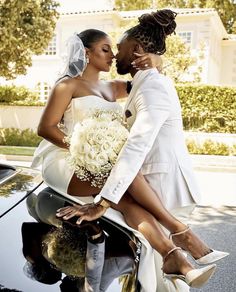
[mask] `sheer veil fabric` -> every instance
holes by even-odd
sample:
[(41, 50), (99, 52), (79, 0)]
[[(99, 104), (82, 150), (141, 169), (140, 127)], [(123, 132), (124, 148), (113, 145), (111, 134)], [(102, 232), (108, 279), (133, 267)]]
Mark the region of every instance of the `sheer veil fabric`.
[(67, 44), (67, 54), (65, 60), (65, 65), (63, 71), (60, 73), (59, 78), (60, 79), (66, 76), (68, 76), (72, 78), (74, 77), (81, 76), (87, 66), (86, 53), (86, 51), (82, 41), (79, 36), (78, 33), (75, 33), (68, 39)]

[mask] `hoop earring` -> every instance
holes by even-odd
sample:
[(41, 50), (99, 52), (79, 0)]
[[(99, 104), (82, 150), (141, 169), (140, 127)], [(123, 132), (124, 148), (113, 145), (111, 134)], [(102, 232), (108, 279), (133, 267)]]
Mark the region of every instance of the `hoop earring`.
[(89, 64), (89, 58), (90, 57), (86, 56), (86, 63)]

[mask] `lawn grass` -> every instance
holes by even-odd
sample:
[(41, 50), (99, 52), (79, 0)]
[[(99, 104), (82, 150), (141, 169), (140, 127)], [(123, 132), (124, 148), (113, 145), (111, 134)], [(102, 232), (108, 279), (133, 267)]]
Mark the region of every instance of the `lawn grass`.
[(35, 147), (27, 147), (11, 146), (0, 146), (0, 154), (7, 155), (11, 155), (28, 156), (32, 156), (35, 150)]

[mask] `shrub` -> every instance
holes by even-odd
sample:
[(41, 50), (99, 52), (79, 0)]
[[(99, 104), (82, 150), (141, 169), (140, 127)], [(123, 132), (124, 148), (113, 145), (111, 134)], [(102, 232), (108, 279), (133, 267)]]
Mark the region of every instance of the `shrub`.
[[(4, 129), (0, 129), (0, 145), (6, 146), (22, 146), (37, 147), (40, 142), (43, 139), (37, 135), (33, 130), (29, 129), (22, 130), (14, 128), (6, 128)], [(188, 151), (192, 154), (218, 155), (232, 155), (236, 156), (236, 144), (230, 146), (224, 143), (215, 142), (209, 139), (204, 141), (203, 143), (199, 143), (192, 139), (187, 139), (186, 142), (188, 149)]]
[(216, 142), (213, 141), (208, 139), (209, 140), (205, 140), (203, 143), (199, 143), (194, 140), (187, 139), (186, 142), (188, 149), (189, 153), (194, 154), (214, 155), (236, 155), (236, 144), (235, 144), (232, 146), (230, 146), (224, 143)]
[(42, 104), (42, 102), (39, 102), (38, 98), (38, 94), (23, 86), (18, 86), (12, 85), (10, 86), (6, 85), (4, 86), (0, 86), (0, 103), (10, 105), (25, 105), (32, 104), (36, 105), (38, 104)]
[(235, 118), (236, 114), (236, 88), (232, 87), (213, 86), (207, 85), (197, 85), (183, 84), (181, 85), (177, 85), (176, 88), (180, 99), (182, 110), (184, 129), (186, 130), (210, 132), (223, 132), (234, 133), (236, 129), (236, 122)]
[(33, 130), (29, 129), (22, 130), (14, 128), (6, 128), (4, 129), (0, 129), (0, 145), (17, 146), (23, 146), (36, 147), (42, 139), (42, 138), (37, 135)]
[[(192, 85), (187, 83), (185, 84), (181, 84), (175, 85), (181, 102), (183, 122), (185, 130), (209, 132), (235, 133), (236, 129), (236, 87), (211, 86), (209, 85)], [(44, 105), (46, 102), (39, 101), (37, 94), (22, 86), (18, 87), (13, 85), (14, 86), (0, 86), (0, 104), (13, 105)]]

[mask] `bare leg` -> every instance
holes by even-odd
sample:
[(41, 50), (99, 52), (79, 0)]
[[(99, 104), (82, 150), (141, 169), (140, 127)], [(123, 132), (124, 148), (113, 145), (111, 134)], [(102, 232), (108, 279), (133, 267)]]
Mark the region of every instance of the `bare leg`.
[(69, 184), (67, 191), (67, 193), (73, 196), (82, 196), (80, 197), (88, 196), (92, 196), (98, 194), (101, 190), (101, 189), (91, 186), (91, 183), (88, 181), (81, 181), (80, 178), (79, 180), (75, 174), (74, 174)]
[[(149, 199), (149, 194), (146, 194), (147, 202), (140, 195), (141, 199), (140, 202), (136, 202), (135, 198), (132, 198), (127, 192), (122, 198), (118, 204), (112, 203), (111, 207), (121, 212), (124, 216), (126, 223), (131, 227), (137, 230), (144, 235), (144, 236), (155, 250), (160, 253), (162, 257), (165, 257), (169, 251), (175, 247), (174, 243), (168, 239), (155, 218), (148, 210), (150, 203), (153, 203), (151, 199), (149, 203)], [(171, 273), (179, 273), (185, 275), (189, 271), (193, 269), (192, 265), (185, 258), (180, 251), (176, 250), (169, 256), (165, 262), (163, 267), (163, 271), (168, 274)], [(94, 188), (96, 187), (91, 187), (90, 182), (81, 182), (74, 174), (68, 188), (68, 192), (70, 195), (85, 196), (95, 195), (93, 194), (99, 193), (100, 189)], [(147, 183), (143, 181), (142, 177), (138, 177), (138, 181), (135, 181), (135, 188), (132, 190), (135, 192), (137, 187), (141, 185), (142, 187), (141, 191), (147, 192), (147, 188), (144, 187)], [(143, 199), (144, 206), (141, 205)], [(76, 210), (74, 210), (74, 211), (76, 215)]]
[[(187, 226), (174, 217), (164, 206), (161, 201), (157, 193), (154, 192), (145, 179), (143, 175), (139, 173), (134, 180), (128, 189), (128, 191), (132, 198), (146, 210), (150, 212), (160, 223), (172, 233), (179, 232), (185, 230)], [(190, 230), (189, 231), (180, 235), (173, 237), (174, 242), (179, 246), (187, 250), (189, 250), (194, 258), (199, 258), (211, 252), (211, 249), (203, 242)]]
[[(132, 196), (133, 200), (137, 203), (147, 211), (153, 215), (161, 225), (168, 229), (172, 233), (174, 233), (185, 230), (188, 227), (174, 217), (169, 212), (163, 205), (160, 199), (156, 193), (152, 189), (146, 181), (142, 174), (139, 173), (134, 180), (128, 189), (129, 194)], [(176, 244), (187, 250), (189, 250), (194, 258), (199, 258), (207, 254), (211, 251), (194, 233), (188, 231), (188, 233), (180, 235), (177, 237), (173, 238)], [(74, 174), (68, 187), (68, 194), (75, 196), (91, 196), (99, 193), (100, 189), (91, 186), (90, 182), (86, 181), (85, 182), (78, 179), (75, 174)], [(115, 204), (113, 206), (115, 209)]]
[(131, 185), (129, 186), (128, 191), (134, 200), (138, 203), (145, 209), (149, 211), (161, 224), (163, 226), (168, 229), (172, 233), (176, 232), (181, 231), (187, 226), (178, 220), (165, 208), (158, 195), (149, 185), (142, 174), (138, 173)]
[[(175, 247), (172, 241), (168, 239), (156, 220), (151, 214), (138, 204), (127, 194), (125, 194), (120, 201), (119, 204), (112, 204), (113, 208), (121, 212), (124, 216), (126, 223), (131, 227), (143, 234), (150, 244), (156, 251), (160, 253), (162, 257), (165, 257), (169, 251)], [(193, 269), (192, 265), (190, 264), (180, 251), (176, 250), (168, 257), (163, 266), (163, 271), (168, 274), (171, 273), (177, 273), (185, 275), (189, 271)]]
[[(128, 189), (129, 194), (131, 195), (134, 201), (135, 201), (146, 210), (152, 214), (158, 221), (172, 233), (178, 232), (183, 230), (186, 226), (171, 215), (168, 211), (163, 205), (158, 195), (154, 192), (146, 181), (142, 174), (139, 173), (131, 184)], [(67, 193), (73, 196), (89, 196), (97, 194), (102, 190), (91, 186), (90, 182), (86, 181), (85, 182), (78, 179), (75, 174), (74, 174), (69, 184)]]

